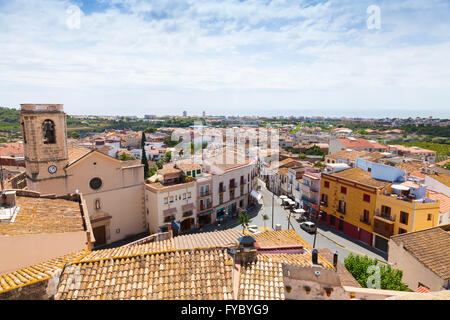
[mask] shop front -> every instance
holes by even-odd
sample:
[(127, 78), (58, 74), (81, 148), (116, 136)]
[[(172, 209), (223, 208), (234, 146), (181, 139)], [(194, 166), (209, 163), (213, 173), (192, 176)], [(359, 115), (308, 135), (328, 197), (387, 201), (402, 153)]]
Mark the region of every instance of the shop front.
[(216, 211), (216, 220), (219, 221), (223, 221), (225, 217), (225, 208), (222, 208)]
[(208, 225), (212, 223), (212, 215), (213, 211), (211, 210), (198, 214), (198, 221), (199, 227), (202, 227)]

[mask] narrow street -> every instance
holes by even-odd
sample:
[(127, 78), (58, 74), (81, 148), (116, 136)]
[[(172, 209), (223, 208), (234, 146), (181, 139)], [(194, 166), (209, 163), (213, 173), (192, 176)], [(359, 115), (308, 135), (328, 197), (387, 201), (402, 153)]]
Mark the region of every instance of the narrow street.
[[(366, 255), (371, 258), (375, 258), (382, 262), (386, 262), (386, 258), (384, 254), (375, 249), (368, 246), (360, 241), (352, 239), (338, 231), (329, 229), (328, 227), (318, 224), (318, 228), (316, 240), (316, 248), (327, 248), (333, 252), (338, 251), (339, 261), (343, 263), (345, 258), (351, 253), (362, 255)], [(289, 216), (289, 212), (282, 207), (281, 203), (281, 199), (276, 196), (274, 198), (274, 216), (272, 222), (272, 193), (266, 189), (265, 185), (260, 179), (258, 182), (261, 187), (260, 193), (262, 194), (261, 207), (258, 212), (250, 215), (251, 220), (250, 225), (256, 225), (260, 227), (264, 227), (264, 222), (262, 217), (265, 213), (270, 219), (265, 221), (268, 228), (275, 229), (276, 224), (280, 224), (282, 230), (288, 229)], [(289, 229), (293, 229), (308, 243), (313, 247), (314, 238), (314, 234), (308, 233), (301, 228), (300, 223), (291, 217)], [(242, 226), (239, 225), (232, 228), (238, 230), (242, 230)]]

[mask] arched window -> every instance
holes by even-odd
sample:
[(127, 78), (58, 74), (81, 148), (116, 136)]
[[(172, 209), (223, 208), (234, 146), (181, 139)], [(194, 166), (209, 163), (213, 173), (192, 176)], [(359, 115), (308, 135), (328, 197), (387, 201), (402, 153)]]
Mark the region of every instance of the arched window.
[(55, 128), (54, 122), (51, 120), (45, 120), (43, 123), (43, 136), (44, 144), (52, 144), (56, 143), (56, 139)]

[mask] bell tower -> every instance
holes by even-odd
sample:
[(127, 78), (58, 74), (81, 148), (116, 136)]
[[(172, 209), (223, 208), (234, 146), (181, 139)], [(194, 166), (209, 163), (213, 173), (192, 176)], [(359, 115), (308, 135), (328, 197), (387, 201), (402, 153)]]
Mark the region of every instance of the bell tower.
[(64, 169), (68, 163), (68, 154), (66, 130), (66, 114), (64, 113), (62, 104), (22, 104), (21, 109), (20, 118), (24, 143), (24, 150), (28, 189), (39, 192), (42, 194), (60, 194), (65, 193), (65, 184), (66, 174)]

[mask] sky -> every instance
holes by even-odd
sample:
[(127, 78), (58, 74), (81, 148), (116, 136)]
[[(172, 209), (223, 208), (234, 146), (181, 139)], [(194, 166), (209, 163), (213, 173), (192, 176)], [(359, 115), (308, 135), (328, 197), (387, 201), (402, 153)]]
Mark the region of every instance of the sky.
[(309, 116), (388, 117), (430, 116), (450, 119), (450, 1), (446, 0), (230, 0), (226, 1), (208, 0), (0, 0), (0, 106), (18, 107), (22, 103), (62, 103), (67, 114), (112, 115), (181, 115), (185, 109), (189, 115), (199, 115), (204, 111), (210, 115)]

